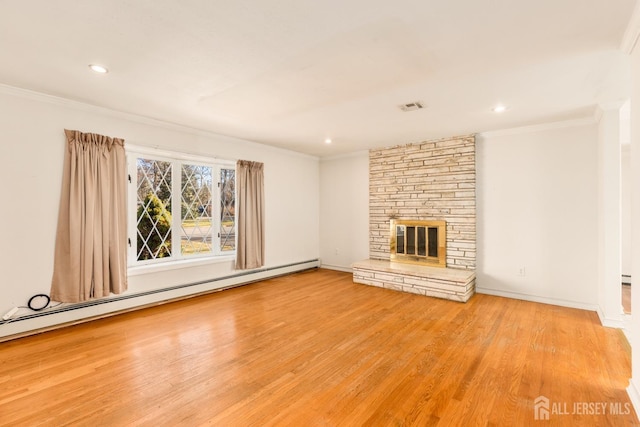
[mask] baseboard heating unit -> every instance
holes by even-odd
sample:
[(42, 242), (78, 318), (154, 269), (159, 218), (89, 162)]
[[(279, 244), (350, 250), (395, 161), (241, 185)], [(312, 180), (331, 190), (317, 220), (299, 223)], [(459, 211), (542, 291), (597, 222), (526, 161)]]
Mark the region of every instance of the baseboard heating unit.
[(84, 322), (124, 312), (161, 304), (185, 298), (223, 290), (275, 277), (320, 267), (320, 259), (313, 259), (284, 265), (240, 272), (224, 276), (152, 290), (127, 294), (115, 295), (105, 298), (61, 306), (14, 317), (6, 321), (0, 321), (0, 342), (61, 327)]

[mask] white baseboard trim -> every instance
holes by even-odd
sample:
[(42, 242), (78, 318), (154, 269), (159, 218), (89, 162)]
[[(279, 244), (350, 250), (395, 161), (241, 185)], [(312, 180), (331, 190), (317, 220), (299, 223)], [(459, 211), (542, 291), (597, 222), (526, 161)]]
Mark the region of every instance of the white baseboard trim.
[(601, 324), (606, 327), (615, 328), (624, 330), (625, 326), (625, 321), (621, 316), (619, 319), (611, 318), (607, 318), (602, 310), (600, 306), (598, 306), (596, 311), (600, 320)]
[(623, 332), (628, 342), (631, 343), (632, 341), (631, 337), (631, 333), (630, 326), (631, 328), (632, 315), (630, 314), (625, 314), (623, 315), (625, 326), (623, 329)]
[(595, 304), (589, 304), (578, 302), (538, 296), (518, 293), (492, 289), (480, 287), (476, 286), (476, 293), (486, 294), (491, 295), (540, 303), (560, 306), (569, 308), (573, 308), (591, 311), (598, 311), (599, 307)]
[(626, 390), (632, 404), (635, 410), (636, 414), (640, 414), (640, 392), (637, 387), (633, 378), (630, 378), (629, 385)]
[(350, 273), (353, 273), (353, 271), (350, 267), (346, 267), (328, 264), (321, 264), (320, 267), (321, 268), (339, 271)]
[(54, 309), (18, 317), (4, 323), (0, 322), (0, 342), (73, 324), (81, 323), (134, 310), (221, 290), (275, 277), (319, 267), (320, 263), (317, 259), (280, 266), (258, 269), (204, 281), (133, 294), (126, 293), (84, 303), (65, 305)]

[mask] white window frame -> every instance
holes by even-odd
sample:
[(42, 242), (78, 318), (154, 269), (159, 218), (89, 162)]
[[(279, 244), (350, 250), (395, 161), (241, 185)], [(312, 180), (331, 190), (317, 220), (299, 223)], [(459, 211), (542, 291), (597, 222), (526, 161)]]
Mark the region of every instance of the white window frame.
[[(220, 169), (235, 169), (235, 161), (157, 149), (130, 145), (126, 147), (128, 182), (128, 233), (128, 275), (187, 267), (196, 265), (227, 261), (235, 259), (236, 251), (220, 251), (220, 245), (221, 238), (219, 233), (221, 224), (220, 199), (221, 194), (220, 181)], [(171, 191), (173, 200), (171, 205), (179, 208), (176, 216), (172, 211), (172, 248), (180, 248), (181, 230), (180, 200), (181, 202), (181, 165), (186, 164), (213, 167), (214, 182), (211, 190), (212, 198), (212, 253), (183, 255), (177, 250), (173, 250), (170, 257), (139, 261), (137, 259), (137, 158), (170, 162), (172, 170)]]

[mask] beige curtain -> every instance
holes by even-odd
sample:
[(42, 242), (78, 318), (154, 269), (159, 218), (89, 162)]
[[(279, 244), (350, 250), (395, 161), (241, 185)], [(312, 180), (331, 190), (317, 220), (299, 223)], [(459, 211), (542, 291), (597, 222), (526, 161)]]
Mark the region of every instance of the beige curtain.
[(65, 130), (67, 141), (64, 164), (63, 179), (54, 256), (54, 268), (51, 289), (51, 300), (63, 302), (79, 302), (106, 296), (110, 293), (121, 293), (127, 289), (126, 263), (126, 166), (124, 140), (95, 134)]
[(237, 198), (236, 202), (237, 216), (237, 229), (238, 237), (236, 261), (236, 269), (249, 269), (264, 266), (264, 184), (263, 163), (239, 160), (236, 166), (236, 178)]

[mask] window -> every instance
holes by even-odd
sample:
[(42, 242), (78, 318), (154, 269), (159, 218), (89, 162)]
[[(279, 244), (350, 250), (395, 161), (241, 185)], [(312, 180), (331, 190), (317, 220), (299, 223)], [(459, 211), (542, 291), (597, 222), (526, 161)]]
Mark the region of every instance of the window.
[(130, 152), (128, 157), (129, 179), (129, 266), (165, 263), (173, 261), (235, 254), (236, 249), (235, 190), (235, 165), (230, 162), (164, 152), (160, 155), (156, 152)]

